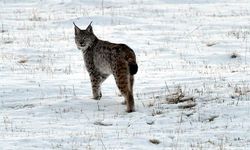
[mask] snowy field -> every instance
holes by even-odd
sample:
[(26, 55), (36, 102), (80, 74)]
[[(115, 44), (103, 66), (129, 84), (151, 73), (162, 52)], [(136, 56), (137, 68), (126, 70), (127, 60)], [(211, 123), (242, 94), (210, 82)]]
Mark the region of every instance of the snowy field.
[[(132, 0), (125, 1), (105, 0), (38, 0), (0, 0), (0, 150), (62, 149), (69, 150), (98, 149), (109, 150), (126, 149), (130, 150), (145, 149), (173, 149), (250, 149), (250, 15), (250, 2), (246, 0)], [(135, 94), (136, 112), (132, 113), (126, 113), (125, 106), (121, 104), (123, 98), (119, 96), (119, 92), (111, 75), (102, 87), (103, 98), (99, 101), (93, 100), (90, 85), (89, 77), (84, 65), (81, 52), (75, 47), (74, 38), (73, 20), (80, 28), (86, 28), (91, 20), (95, 34), (100, 38), (117, 43), (126, 43), (135, 51), (138, 60), (139, 70), (136, 75), (134, 90)]]

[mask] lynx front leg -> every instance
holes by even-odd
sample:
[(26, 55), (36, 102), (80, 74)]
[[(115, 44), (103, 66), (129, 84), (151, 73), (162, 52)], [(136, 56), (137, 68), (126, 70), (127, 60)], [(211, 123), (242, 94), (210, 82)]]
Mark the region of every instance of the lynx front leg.
[(100, 100), (102, 96), (101, 90), (101, 86), (102, 82), (106, 80), (108, 76), (109, 75), (102, 75), (98, 73), (94, 74), (90, 74), (90, 76), (92, 88), (93, 99)]

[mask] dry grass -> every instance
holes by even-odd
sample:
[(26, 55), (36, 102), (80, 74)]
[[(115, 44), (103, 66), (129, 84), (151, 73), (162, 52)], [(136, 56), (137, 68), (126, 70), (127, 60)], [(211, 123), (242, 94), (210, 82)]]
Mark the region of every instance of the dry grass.
[(21, 59), (23, 60), (19, 60), (18, 63), (22, 64), (27, 63), (28, 60), (26, 59)]
[(234, 52), (234, 53), (231, 54), (230, 57), (231, 58), (233, 59), (239, 57), (239, 54), (238, 54)]
[(206, 44), (207, 47), (211, 47), (217, 44), (216, 42), (210, 42)]
[(157, 139), (150, 139), (149, 142), (153, 143), (151, 144), (156, 144), (156, 145), (160, 144), (160, 141)]

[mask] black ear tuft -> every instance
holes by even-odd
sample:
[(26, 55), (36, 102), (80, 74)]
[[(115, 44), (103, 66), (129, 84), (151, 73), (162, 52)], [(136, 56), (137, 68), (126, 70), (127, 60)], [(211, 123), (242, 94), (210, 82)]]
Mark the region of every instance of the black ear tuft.
[(80, 33), (81, 29), (74, 24), (76, 23), (73, 22), (75, 30), (75, 35), (78, 35)]
[(93, 30), (91, 24), (92, 24), (92, 20), (86, 29), (86, 31), (91, 32), (89, 33), (93, 33)]

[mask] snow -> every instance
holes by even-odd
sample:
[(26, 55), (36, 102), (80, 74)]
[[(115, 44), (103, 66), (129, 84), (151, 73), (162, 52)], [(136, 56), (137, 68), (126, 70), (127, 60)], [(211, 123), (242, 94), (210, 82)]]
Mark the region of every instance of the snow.
[[(248, 149), (250, 145), (250, 65), (250, 50), (249, 46), (250, 24), (250, 3), (246, 0), (237, 1), (233, 0), (159, 0), (155, 1), (143, 0), (118, 1), (112, 0), (53, 0), (30, 1), (22, 0), (0, 1), (0, 138), (0, 149), (130, 149)], [(99, 101), (92, 99), (89, 77), (84, 65), (82, 55), (74, 43), (74, 37), (73, 20), (80, 28), (85, 28), (92, 21), (95, 34), (102, 39), (117, 43), (127, 43), (136, 53), (139, 67), (139, 71), (135, 77), (134, 93), (136, 108), (136, 113), (126, 113), (125, 106), (121, 104), (123, 98), (119, 96), (119, 92), (115, 84), (113, 77), (109, 77), (102, 87), (103, 98)], [(187, 101), (181, 103), (182, 95)], [(235, 52), (237, 58), (230, 58)]]

